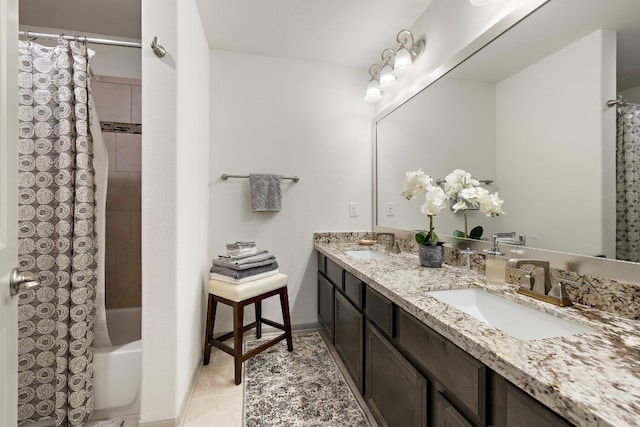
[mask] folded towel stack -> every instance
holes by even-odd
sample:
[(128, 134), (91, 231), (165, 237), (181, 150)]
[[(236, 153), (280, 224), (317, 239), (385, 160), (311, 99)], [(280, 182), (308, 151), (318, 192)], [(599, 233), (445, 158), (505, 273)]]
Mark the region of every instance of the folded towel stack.
[(257, 252), (256, 245), (254, 241), (248, 241), (244, 242), (239, 241), (235, 242), (226, 244), (226, 250), (227, 256), (235, 256), (253, 254)]
[(211, 279), (223, 281), (228, 283), (239, 284), (273, 275), (278, 273), (278, 264), (274, 255), (270, 254), (265, 250), (258, 250), (254, 242), (236, 242), (227, 244), (227, 250), (225, 255), (221, 255), (216, 259), (212, 259), (212, 265), (210, 272)]

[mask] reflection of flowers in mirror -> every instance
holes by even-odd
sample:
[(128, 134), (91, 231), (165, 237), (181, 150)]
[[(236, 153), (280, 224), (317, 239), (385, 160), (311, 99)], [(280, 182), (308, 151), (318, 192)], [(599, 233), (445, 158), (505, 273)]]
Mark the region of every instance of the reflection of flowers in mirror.
[(445, 177), (445, 192), (448, 197), (457, 201), (451, 208), (456, 212), (461, 209), (466, 210), (471, 208), (475, 209), (479, 209), (486, 215), (491, 217), (506, 213), (502, 209), (503, 200), (499, 198), (497, 192), (492, 194), (486, 189), (480, 186), (480, 181), (476, 179), (472, 178), (471, 174), (461, 169), (457, 169)]
[[(497, 192), (492, 194), (486, 189), (480, 186), (480, 181), (476, 179), (472, 178), (471, 174), (461, 169), (456, 169), (446, 176), (444, 186), (447, 197), (456, 201), (452, 208), (455, 214), (462, 209), (464, 213), (464, 237), (469, 237), (467, 221), (467, 211), (470, 209), (478, 209), (489, 217), (494, 217), (505, 213), (502, 209), (502, 205), (504, 201), (500, 199)], [(477, 227), (480, 231), (480, 235), (472, 238), (478, 238), (482, 233), (482, 227)], [(457, 229), (454, 234), (458, 233)], [(475, 233), (473, 229), (472, 235)]]

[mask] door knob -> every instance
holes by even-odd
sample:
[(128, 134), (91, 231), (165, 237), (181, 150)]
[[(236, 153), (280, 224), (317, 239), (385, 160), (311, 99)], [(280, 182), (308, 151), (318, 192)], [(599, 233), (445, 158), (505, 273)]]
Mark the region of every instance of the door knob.
[(11, 272), (10, 279), (10, 292), (12, 296), (17, 295), (19, 291), (23, 291), (34, 287), (40, 285), (39, 277), (34, 274), (24, 273), (20, 273), (17, 268), (13, 268)]

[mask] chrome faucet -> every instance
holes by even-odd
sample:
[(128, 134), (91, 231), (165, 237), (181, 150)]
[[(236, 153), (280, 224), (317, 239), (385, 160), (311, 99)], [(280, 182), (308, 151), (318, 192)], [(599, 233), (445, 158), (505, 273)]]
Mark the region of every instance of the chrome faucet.
[[(528, 259), (510, 259), (508, 265), (519, 270), (523, 273), (520, 286), (518, 289), (518, 293), (560, 306), (569, 306), (573, 304), (568, 297), (565, 289), (564, 282), (557, 280), (554, 285), (550, 278), (549, 268), (551, 264), (547, 261)], [(523, 270), (519, 268), (525, 265), (530, 265), (534, 267), (533, 271)]]
[(380, 236), (389, 236), (388, 242), (385, 246), (385, 250), (389, 252), (398, 253), (400, 253), (399, 245), (397, 244), (396, 239), (395, 233), (387, 232), (378, 232), (375, 237)]

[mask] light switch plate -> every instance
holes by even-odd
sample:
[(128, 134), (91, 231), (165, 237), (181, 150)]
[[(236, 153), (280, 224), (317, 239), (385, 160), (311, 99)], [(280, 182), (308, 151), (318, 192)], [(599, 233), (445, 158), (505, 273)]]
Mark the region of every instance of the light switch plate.
[(393, 202), (387, 202), (386, 205), (386, 216), (392, 217), (395, 216), (395, 203)]
[(349, 216), (352, 217), (357, 217), (358, 215), (358, 203), (356, 202), (349, 202)]

